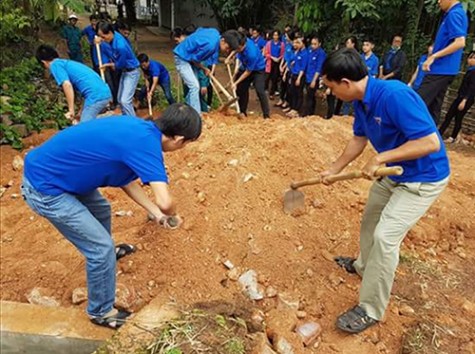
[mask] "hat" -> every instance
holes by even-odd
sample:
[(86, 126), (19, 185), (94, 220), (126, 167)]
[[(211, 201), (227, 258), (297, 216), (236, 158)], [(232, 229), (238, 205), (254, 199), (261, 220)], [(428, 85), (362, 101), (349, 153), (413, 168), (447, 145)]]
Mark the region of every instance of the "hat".
[(72, 19), (76, 19), (77, 21), (78, 17), (74, 14), (70, 14), (72, 15), (69, 15), (68, 19), (71, 20)]

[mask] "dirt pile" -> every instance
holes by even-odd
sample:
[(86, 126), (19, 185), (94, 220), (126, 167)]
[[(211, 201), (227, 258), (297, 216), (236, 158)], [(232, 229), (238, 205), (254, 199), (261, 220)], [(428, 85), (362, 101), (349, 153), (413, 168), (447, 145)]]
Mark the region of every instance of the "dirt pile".
[[(466, 265), (475, 256), (475, 224), (473, 218), (473, 203), (475, 196), (474, 149), (463, 146), (450, 152), (453, 173), (449, 188), (408, 236), (405, 242), (391, 302), (384, 323), (358, 336), (346, 336), (336, 331), (334, 324), (336, 316), (357, 302), (360, 280), (337, 268), (332, 260), (334, 255), (356, 255), (358, 248), (358, 229), (370, 182), (362, 180), (305, 188), (305, 210), (293, 215), (283, 214), (282, 198), (291, 181), (313, 177), (337, 157), (352, 134), (351, 119), (339, 118), (328, 121), (315, 117), (298, 120), (287, 120), (277, 116), (267, 121), (252, 117), (242, 121), (221, 115), (210, 115), (205, 118), (202, 138), (182, 151), (165, 156), (173, 193), (184, 221), (183, 227), (175, 231), (162, 230), (146, 219), (146, 214), (120, 190), (104, 189), (103, 193), (111, 201), (113, 212), (133, 211), (113, 218), (113, 232), (116, 242), (130, 242), (137, 245), (138, 252), (118, 262), (118, 280), (130, 308), (137, 310), (158, 295), (165, 295), (184, 305), (220, 301), (233, 302), (242, 291), (238, 278), (250, 268), (257, 273), (258, 290), (263, 291), (264, 299), (253, 302), (266, 316), (283, 301), (293, 306), (308, 321), (315, 321), (323, 328), (318, 353), (395, 353), (403, 346), (410, 348), (435, 348), (430, 333), (437, 338), (438, 349), (448, 352), (462, 351), (475, 340), (469, 305), (475, 303), (475, 269)], [(65, 306), (72, 306), (72, 291), (85, 286), (84, 261), (78, 252), (45, 220), (34, 214), (21, 199), (11, 197), (20, 193), (21, 173), (12, 169), (12, 160), (19, 153), (2, 146), (1, 184), (5, 185), (13, 180), (13, 185), (6, 189), (1, 200), (1, 271), (2, 299), (27, 302), (26, 296), (35, 287), (50, 289), (49, 295)], [(25, 145), (38, 145), (54, 132), (50, 131), (28, 138)], [(368, 148), (351, 169), (364, 165), (373, 152)], [(425, 329), (424, 336), (416, 336), (421, 327)], [(230, 261), (236, 270), (229, 269), (225, 261)], [(412, 315), (404, 306), (408, 305), (416, 312)], [(75, 306), (85, 307), (85, 302)]]

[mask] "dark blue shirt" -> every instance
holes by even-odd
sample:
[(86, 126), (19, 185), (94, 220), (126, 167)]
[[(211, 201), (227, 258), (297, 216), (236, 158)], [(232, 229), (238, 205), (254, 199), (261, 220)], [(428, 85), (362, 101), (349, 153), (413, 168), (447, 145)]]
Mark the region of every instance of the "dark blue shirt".
[(425, 73), (423, 70), (423, 64), (427, 59), (428, 55), (427, 54), (423, 54), (425, 55), (422, 55), (418, 62), (418, 73), (412, 87), (414, 90), (418, 90), (422, 82), (425, 75)]
[(114, 33), (114, 37), (111, 43), (114, 61), (116, 69), (134, 69), (139, 67), (139, 63), (131, 46), (129, 41), (123, 36), (119, 32), (115, 31)]
[(271, 50), (270, 53), (272, 57), (279, 58), (281, 55), (281, 49), (282, 43), (280, 40), (276, 42), (273, 41), (275, 40), (271, 40), (270, 43)]
[(81, 34), (86, 36), (86, 37), (88, 41), (91, 46), (94, 46), (94, 37), (96, 36), (96, 32), (92, 26), (93, 25), (89, 25), (82, 30)]
[(316, 73), (321, 73), (322, 67), (324, 62), (326, 58), (326, 54), (324, 50), (320, 47), (314, 50), (310, 47), (307, 49), (308, 53), (308, 62), (306, 72), (306, 82), (311, 83)]
[[(461, 3), (457, 3), (450, 8), (449, 11), (444, 14), (435, 39), (433, 53), (435, 53), (445, 48), (453, 42), (457, 37), (467, 37), (468, 21), (466, 13)], [(431, 66), (430, 70), (430, 74), (439, 75), (457, 75), (460, 69), (463, 53), (463, 48), (451, 54), (440, 58), (437, 58)]]
[(365, 63), (368, 69), (369, 74), (374, 77), (378, 75), (379, 67), (379, 59), (373, 52), (367, 59), (365, 54), (363, 53), (362, 52), (361, 56)]
[(152, 78), (154, 77), (158, 77), (159, 83), (166, 82), (170, 81), (169, 73), (165, 66), (161, 63), (157, 61), (153, 60), (149, 60), (149, 66), (148, 70), (143, 70), (144, 74)]
[(139, 178), (145, 183), (152, 182), (168, 182), (162, 154), (162, 134), (154, 123), (130, 116), (115, 116), (89, 121), (69, 128), (59, 132), (43, 144), (28, 153), (25, 159), (25, 176), (36, 190), (47, 195), (58, 195), (64, 193), (79, 195), (87, 194), (100, 187), (122, 187)]
[(291, 73), (294, 75), (298, 75), (301, 71), (305, 71), (307, 66), (308, 60), (308, 53), (306, 49), (306, 47), (295, 52), (294, 61), (294, 62), (291, 69)]
[(175, 55), (186, 61), (199, 63), (206, 61), (212, 64), (218, 63), (220, 47), (220, 35), (219, 31), (213, 28), (198, 28), (196, 31), (175, 47), (173, 51)]
[(444, 179), (450, 175), (449, 163), (444, 144), (435, 124), (424, 102), (416, 92), (400, 81), (392, 80), (388, 81), (380, 80), (369, 77), (363, 101), (353, 101), (355, 114), (354, 127), (354, 135), (368, 138), (375, 149), (379, 153), (397, 148), (410, 140), (415, 140), (436, 133), (440, 142), (440, 150), (417, 159), (388, 164), (388, 166), (401, 165), (404, 169), (403, 176), (391, 176), (390, 178), (396, 182), (436, 182)]
[(94, 70), (83, 64), (75, 61), (64, 59), (54, 59), (51, 64), (49, 69), (58, 86), (62, 86), (65, 81), (69, 81), (77, 92), (78, 91), (85, 99), (85, 105), (90, 105), (97, 102), (109, 99), (112, 97), (109, 87)]
[(259, 37), (253, 38), (253, 40), (254, 42), (261, 51), (265, 46), (266, 44), (266, 40), (261, 36), (257, 36)]
[[(100, 47), (102, 64), (113, 62), (113, 57), (112, 48), (110, 44), (104, 41), (100, 42)], [(92, 47), (93, 48), (92, 53), (92, 60), (95, 66), (98, 66), (99, 64), (98, 56), (97, 51), (95, 43)]]
[(264, 57), (262, 53), (252, 39), (247, 38), (244, 50), (238, 54), (238, 58), (242, 64), (243, 70), (254, 71), (261, 71), (265, 69), (265, 61)]

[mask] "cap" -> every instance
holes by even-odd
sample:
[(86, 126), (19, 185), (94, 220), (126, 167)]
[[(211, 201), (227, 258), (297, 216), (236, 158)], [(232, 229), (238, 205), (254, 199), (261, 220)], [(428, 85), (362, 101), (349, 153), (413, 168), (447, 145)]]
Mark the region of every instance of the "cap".
[(69, 15), (68, 19), (70, 20), (71, 19), (76, 19), (77, 21), (78, 17), (74, 14), (70, 14), (72, 15)]

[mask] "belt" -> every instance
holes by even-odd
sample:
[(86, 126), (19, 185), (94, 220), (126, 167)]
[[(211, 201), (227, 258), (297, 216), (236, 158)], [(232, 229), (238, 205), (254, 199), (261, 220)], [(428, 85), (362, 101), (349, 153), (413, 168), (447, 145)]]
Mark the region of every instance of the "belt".
[(123, 71), (128, 72), (129, 72), (133, 71), (139, 68), (137, 67), (133, 68), (124, 68)]

